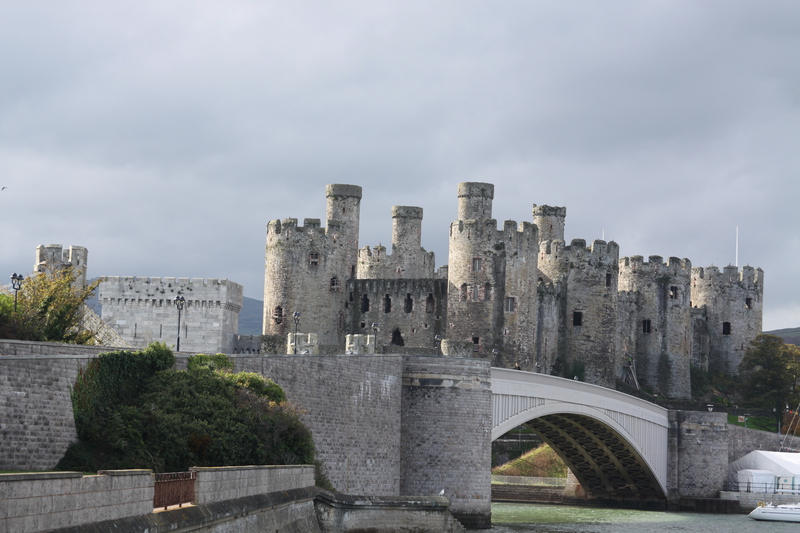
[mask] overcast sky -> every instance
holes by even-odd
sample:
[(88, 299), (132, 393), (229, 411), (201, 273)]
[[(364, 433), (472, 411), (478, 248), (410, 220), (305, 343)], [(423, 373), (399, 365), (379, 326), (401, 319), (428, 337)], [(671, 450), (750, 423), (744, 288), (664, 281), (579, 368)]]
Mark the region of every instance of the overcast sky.
[(363, 186), (360, 245), (391, 244), (391, 205), (424, 207), (423, 246), (436, 253), (437, 264), (447, 264), (448, 224), (456, 218), (456, 186), (464, 180), (495, 183), (495, 218), (531, 221), (532, 203), (567, 206), (566, 238), (616, 240), (623, 255), (688, 257), (694, 266), (724, 266), (736, 262), (736, 231), (739, 227), (739, 264), (765, 269), (764, 330), (800, 325), (800, 1), (770, 1), (396, 1), (48, 1), (14, 2), (0, 1), (0, 186), (0, 273), (31, 272), (37, 244), (82, 245), (89, 249), (89, 276), (120, 275), (228, 278), (244, 285), (246, 296), (262, 299), (265, 226), (272, 218), (325, 218), (324, 186), (332, 182)]

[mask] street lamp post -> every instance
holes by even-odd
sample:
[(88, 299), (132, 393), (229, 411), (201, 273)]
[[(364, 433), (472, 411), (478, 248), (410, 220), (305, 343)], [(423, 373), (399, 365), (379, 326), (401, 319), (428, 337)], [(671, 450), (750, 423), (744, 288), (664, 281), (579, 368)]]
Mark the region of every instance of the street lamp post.
[(294, 351), (295, 356), (297, 353), (297, 346), (298, 338), (297, 340), (298, 331), (301, 315), (299, 312), (295, 311), (292, 315), (294, 322), (295, 326), (294, 345)]
[(15, 293), (14, 306), (14, 312), (17, 313), (17, 296), (18, 292), (21, 288), (22, 283), (24, 279), (24, 276), (13, 273), (11, 277), (11, 281), (12, 287)]
[(181, 317), (181, 313), (183, 308), (185, 304), (185, 300), (183, 296), (176, 296), (174, 300), (175, 305), (178, 311), (178, 326), (177, 343), (177, 347), (176, 351), (180, 351), (180, 337)]

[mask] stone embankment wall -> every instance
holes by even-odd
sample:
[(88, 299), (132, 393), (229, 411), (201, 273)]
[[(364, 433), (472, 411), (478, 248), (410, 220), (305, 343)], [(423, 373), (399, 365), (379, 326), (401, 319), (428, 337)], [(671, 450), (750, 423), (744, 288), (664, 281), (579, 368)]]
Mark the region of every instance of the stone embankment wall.
[(78, 370), (96, 355), (114, 349), (47, 343), (37, 343), (3, 340), (0, 344), (0, 420), (0, 470), (43, 470), (52, 469), (64, 453), (69, 444), (77, 440), (69, 391), (77, 376)]
[(151, 513), (153, 509), (154, 479), (149, 470), (125, 470), (121, 471), (100, 471), (98, 475), (86, 476), (78, 472), (37, 473), (33, 474), (0, 474), (0, 531), (18, 533), (46, 531), (89, 523), (123, 518)]

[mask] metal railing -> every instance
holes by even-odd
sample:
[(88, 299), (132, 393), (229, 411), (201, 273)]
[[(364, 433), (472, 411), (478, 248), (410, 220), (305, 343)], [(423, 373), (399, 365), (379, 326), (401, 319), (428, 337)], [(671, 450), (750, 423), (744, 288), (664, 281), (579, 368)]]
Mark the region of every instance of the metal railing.
[(165, 508), (174, 505), (180, 506), (184, 504), (193, 502), (195, 495), (195, 488), (196, 472), (177, 472), (173, 473), (155, 473), (154, 509)]
[(565, 487), (567, 482), (567, 478), (534, 477), (495, 475), (491, 476), (492, 483), (533, 486), (561, 487)]

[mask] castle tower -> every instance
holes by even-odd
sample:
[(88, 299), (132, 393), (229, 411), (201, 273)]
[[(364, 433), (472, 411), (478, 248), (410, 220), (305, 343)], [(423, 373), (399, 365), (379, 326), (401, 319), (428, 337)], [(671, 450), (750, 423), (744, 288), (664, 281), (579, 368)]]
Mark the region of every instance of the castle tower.
[(693, 268), (691, 274), (691, 305), (695, 308), (705, 311), (706, 328), (707, 332), (706, 353), (696, 348), (694, 352), (695, 363), (714, 371), (723, 371), (733, 374), (738, 373), (738, 367), (750, 342), (762, 332), (763, 304), (763, 271), (749, 266), (743, 267), (740, 272), (736, 266), (728, 265), (721, 273), (717, 267)]
[(562, 341), (560, 347), (561, 373), (567, 377), (571, 374), (591, 383), (613, 388), (619, 372), (616, 347), (617, 293), (619, 247), (615, 242), (593, 241), (591, 247), (587, 248), (585, 239), (573, 239), (570, 245), (560, 250), (561, 259), (552, 261), (561, 266), (561, 275), (557, 282), (562, 286)]
[(485, 183), (459, 183), (458, 188), (458, 220), (450, 225), (448, 276), (448, 315), (447, 338), (473, 342), (475, 352), (483, 357), (491, 357), (492, 351), (502, 346), (503, 304), (505, 293), (505, 243), (494, 219), (491, 219), (491, 205), (494, 189), (493, 185)]
[(322, 351), (327, 346), (336, 348), (345, 346), (345, 309), (349, 303), (345, 288), (346, 281), (356, 276), (361, 186), (333, 184), (326, 187), (328, 225), (322, 229), (319, 219), (305, 219), (302, 227), (297, 225), (297, 219), (272, 220), (267, 227), (267, 241), (265, 253), (264, 334), (284, 336), (294, 331), (293, 312), (301, 313), (299, 332), (317, 334)]
[(537, 298), (538, 230), (536, 226), (528, 222), (517, 223), (513, 221), (505, 221), (503, 232), (506, 255), (506, 269), (505, 292), (503, 306), (504, 315), (503, 334), (503, 359), (497, 363), (508, 367), (518, 362), (523, 370), (536, 371), (535, 346), (537, 331)]
[(45, 273), (52, 275), (58, 271), (67, 268), (72, 268), (75, 276), (75, 288), (82, 289), (86, 287), (86, 277), (88, 253), (87, 248), (80, 246), (70, 246), (66, 251), (60, 244), (50, 244), (48, 245), (39, 245), (36, 249), (36, 258), (33, 270), (37, 273)]
[(458, 220), (451, 224), (450, 235), (448, 274), (447, 339), (473, 342), (475, 351), (479, 356), (492, 359), (494, 365), (511, 366), (516, 362), (526, 362), (527, 369), (533, 369), (532, 355), (535, 335), (536, 298), (535, 277), (538, 233), (533, 225), (525, 222), (519, 226), (514, 221), (506, 221), (503, 230), (497, 231), (497, 221), (491, 218), (494, 186), (486, 183), (461, 183), (458, 187)]
[(665, 264), (660, 256), (649, 256), (649, 262), (644, 262), (642, 256), (624, 257), (619, 260), (619, 290), (625, 294), (626, 301), (635, 298), (635, 306), (629, 309), (625, 324), (620, 324), (621, 342), (627, 343), (627, 355), (634, 360), (639, 381), (644, 386), (656, 389), (663, 395), (673, 398), (691, 398), (690, 372), (692, 337), (689, 288), (691, 265), (689, 260), (672, 257)]
[(533, 220), (539, 229), (539, 237), (540, 241), (564, 240), (564, 234), (566, 211), (566, 207), (557, 207), (545, 205), (539, 206), (534, 204), (532, 209), (533, 213)]

